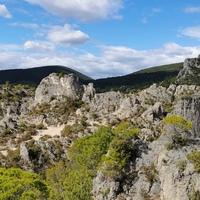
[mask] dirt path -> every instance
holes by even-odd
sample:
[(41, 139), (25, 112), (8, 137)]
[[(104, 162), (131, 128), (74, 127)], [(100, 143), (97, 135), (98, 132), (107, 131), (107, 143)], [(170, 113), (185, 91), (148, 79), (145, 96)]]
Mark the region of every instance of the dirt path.
[(35, 136), (33, 136), (34, 141), (35, 140), (38, 140), (45, 135), (48, 135), (52, 137), (58, 135), (58, 136), (61, 135), (61, 131), (63, 130), (64, 126), (63, 124), (62, 126), (57, 127), (51, 126), (46, 128), (48, 129), (42, 130), (38, 130), (38, 134)]

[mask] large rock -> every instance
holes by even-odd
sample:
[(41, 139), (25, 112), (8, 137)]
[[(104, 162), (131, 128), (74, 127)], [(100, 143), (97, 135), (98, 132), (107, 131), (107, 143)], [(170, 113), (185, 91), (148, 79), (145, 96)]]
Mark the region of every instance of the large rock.
[[(190, 78), (191, 79), (193, 77), (198, 78), (196, 77), (200, 75), (196, 73), (196, 70), (200, 69), (200, 55), (196, 58), (189, 58), (185, 59), (184, 63), (183, 64), (183, 69), (181, 70), (180, 71), (177, 77), (177, 81), (180, 82), (189, 81), (186, 79)], [(194, 80), (189, 80), (190, 82)]]
[[(137, 157), (131, 161), (128, 170), (125, 176), (121, 179), (113, 179), (108, 177), (102, 176), (99, 170), (96, 178), (93, 181), (93, 195), (94, 199), (102, 200), (106, 200), (110, 199), (117, 200), (123, 199), (130, 200), (142, 200), (146, 199), (165, 200), (190, 200), (189, 196), (191, 195), (193, 188), (195, 191), (199, 190), (200, 182), (200, 175), (194, 171), (193, 165), (189, 161), (187, 158), (187, 154), (191, 153), (194, 148), (199, 148), (199, 141), (195, 144), (191, 144), (181, 149), (177, 149), (168, 151), (165, 147), (166, 141), (165, 134), (160, 139), (151, 143), (146, 146), (141, 142), (135, 143), (138, 150)], [(179, 166), (180, 162), (185, 162), (185, 169), (181, 169)], [(133, 161), (135, 163), (131, 163)]]
[(173, 112), (175, 114), (184, 116), (186, 119), (192, 122), (193, 129), (192, 133), (193, 137), (200, 137), (200, 95), (191, 95), (184, 99), (184, 98), (178, 101)]
[(69, 97), (74, 100), (77, 99), (81, 99), (83, 95), (84, 91), (84, 87), (83, 86), (79, 81), (79, 79), (72, 74), (66, 75), (62, 76), (64, 77), (59, 77), (56, 73), (52, 73), (47, 77), (43, 79), (37, 88), (35, 92), (35, 99), (36, 103), (49, 102), (50, 102), (52, 98), (56, 97), (60, 97), (61, 98), (64, 96)]
[(100, 116), (114, 116), (120, 118), (118, 119), (123, 119), (132, 116), (138, 112), (139, 102), (135, 96), (134, 94), (126, 95), (119, 92), (107, 92), (105, 93), (95, 94), (89, 105), (90, 111), (90, 112), (95, 113), (96, 113)]
[(156, 102), (154, 105), (149, 107), (141, 116), (143, 118), (144, 118), (149, 121), (153, 121), (152, 122), (157, 119), (161, 119), (163, 116), (163, 107), (161, 102)]

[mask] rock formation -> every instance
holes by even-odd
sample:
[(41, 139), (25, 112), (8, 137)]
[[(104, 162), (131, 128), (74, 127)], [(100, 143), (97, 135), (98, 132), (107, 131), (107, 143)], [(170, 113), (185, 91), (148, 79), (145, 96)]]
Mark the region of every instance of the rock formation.
[(73, 75), (74, 74), (64, 75), (63, 77), (59, 77), (57, 74), (53, 73), (47, 77), (43, 79), (37, 88), (35, 92), (35, 102), (40, 103), (45, 102), (49, 102), (53, 99), (51, 98), (59, 97), (61, 98), (66, 96), (73, 99), (78, 99), (82, 98), (84, 92), (84, 88), (82, 84), (79, 82), (78, 78)]
[[(181, 70), (180, 71), (177, 77), (177, 82), (180, 83), (184, 83), (186, 82), (196, 84), (197, 82), (196, 78), (197, 79), (199, 79), (200, 62), (200, 55), (196, 58), (189, 58), (185, 59), (184, 63), (183, 64), (183, 69)], [(192, 78), (194, 79), (196, 80), (192, 80)]]
[[(127, 94), (115, 92), (96, 93), (93, 84), (84, 85), (80, 83), (78, 79), (71, 74), (60, 77), (56, 74), (50, 74), (48, 77), (44, 78), (36, 89), (35, 96), (26, 97), (12, 103), (9, 101), (1, 102), (0, 125), (2, 136), (6, 140), (0, 149), (5, 156), (1, 158), (5, 166), (13, 166), (6, 157), (9, 153), (6, 148), (14, 149), (18, 147), (19, 155), (15, 159), (20, 164), (23, 169), (35, 171), (45, 170), (47, 167), (60, 159), (67, 159), (67, 150), (77, 139), (86, 135), (90, 135), (101, 125), (110, 125), (114, 127), (121, 122), (129, 122), (134, 126), (139, 128), (140, 132), (137, 137), (131, 139), (134, 150), (120, 175), (116, 176), (112, 176), (102, 173), (102, 167), (99, 168), (96, 176), (93, 180), (93, 184), (92, 195), (94, 200), (120, 200), (124, 199), (129, 200), (159, 199), (164, 200), (191, 200), (190, 197), (192, 190), (199, 191), (200, 187), (200, 175), (194, 168), (193, 164), (188, 160), (187, 155), (196, 149), (200, 150), (200, 86), (194, 85), (178, 85), (172, 84), (167, 88), (154, 84), (150, 87), (138, 92)], [(188, 121), (192, 122), (191, 134), (185, 138), (178, 138), (186, 140), (187, 145), (179, 146), (175, 148), (169, 148), (173, 133), (170, 128), (162, 123), (164, 118), (170, 115), (182, 116)], [(38, 134), (37, 130), (52, 125), (56, 126), (61, 124), (65, 126), (65, 132), (56, 137), (47, 137), (40, 138), (36, 141), (32, 139), (33, 134)], [(186, 59), (184, 63), (184, 67), (177, 77), (181, 80), (185, 77), (192, 74), (193, 68), (200, 69), (200, 57), (193, 59)], [(66, 96), (73, 101), (65, 101)], [(13, 140), (9, 138), (9, 134), (12, 134)], [(29, 136), (25, 139), (22, 137), (27, 134)], [(29, 127), (34, 127), (31, 131)]]

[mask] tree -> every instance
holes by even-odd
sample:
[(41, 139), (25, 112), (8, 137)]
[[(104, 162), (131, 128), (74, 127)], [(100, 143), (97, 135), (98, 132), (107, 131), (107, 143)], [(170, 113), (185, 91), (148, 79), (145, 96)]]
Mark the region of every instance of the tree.
[(114, 177), (122, 173), (122, 171), (131, 157), (135, 152), (135, 148), (133, 142), (133, 141), (137, 136), (141, 130), (138, 128), (131, 127), (128, 123), (124, 122), (121, 122), (114, 130), (115, 136), (111, 142), (109, 146), (109, 150), (107, 154), (104, 156), (103, 161), (104, 161), (102, 167), (104, 175), (105, 174), (110, 176), (114, 176)]
[(48, 170), (46, 174), (47, 181), (52, 188), (54, 194), (59, 194), (59, 198), (52, 198), (57, 199), (81, 200), (88, 200), (92, 199), (91, 195), (92, 185), (92, 180), (96, 175), (98, 168), (99, 164), (102, 160), (102, 156), (106, 154), (108, 150), (109, 145), (113, 138), (114, 134), (111, 128), (102, 126), (92, 135), (83, 137), (78, 140), (70, 147), (68, 151), (69, 159), (66, 163), (58, 163), (53, 167)]
[(24, 171), (20, 169), (14, 168), (4, 169), (6, 168), (0, 168), (0, 194), (1, 200), (6, 200), (10, 199), (19, 200), (38, 200), (42, 199), (46, 200), (50, 197), (50, 193), (51, 191), (46, 182), (41, 180), (38, 176), (39, 175), (30, 172)]

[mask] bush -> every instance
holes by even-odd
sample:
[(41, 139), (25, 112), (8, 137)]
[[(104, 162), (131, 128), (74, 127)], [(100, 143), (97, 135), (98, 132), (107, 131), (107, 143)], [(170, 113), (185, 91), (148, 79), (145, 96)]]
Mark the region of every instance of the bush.
[(27, 200), (30, 199), (48, 199), (49, 196), (50, 198), (50, 189), (47, 184), (43, 181), (39, 179), (39, 178), (36, 174), (20, 170), (21, 169), (12, 168), (8, 169), (2, 168), (0, 168), (0, 196), (2, 200), (15, 199)]
[(55, 194), (59, 194), (59, 198), (53, 198), (56, 199), (63, 199), (84, 200), (88, 200), (92, 199), (91, 195), (92, 185), (92, 180), (96, 175), (99, 165), (102, 160), (102, 156), (106, 154), (108, 150), (109, 145), (114, 135), (110, 127), (104, 127), (102, 126), (92, 135), (81, 138), (76, 141), (68, 150), (69, 160), (66, 164), (60, 162), (53, 167), (48, 170), (47, 171), (46, 175), (48, 183), (52, 186)]
[(116, 176), (122, 173), (122, 171), (126, 165), (131, 156), (135, 153), (135, 148), (133, 144), (133, 140), (136, 138), (140, 131), (140, 129), (136, 128), (131, 128), (129, 124), (125, 122), (121, 122), (114, 130), (115, 136), (111, 143), (110, 142), (108, 154), (104, 156), (103, 161), (104, 161), (103, 168), (103, 173), (110, 176)]
[(196, 172), (200, 173), (200, 151), (196, 150), (195, 149), (192, 153), (188, 154), (187, 155), (187, 159), (191, 162), (193, 163), (194, 168)]
[(187, 168), (186, 167), (187, 164), (185, 160), (182, 160), (177, 163), (177, 168), (178, 166), (179, 170), (183, 171)]
[(200, 192), (198, 189), (197, 191), (193, 188), (191, 193), (189, 197), (189, 200), (200, 200)]
[(174, 126), (172, 127), (176, 130), (178, 128), (182, 129), (184, 131), (190, 131), (188, 130), (192, 129), (192, 123), (188, 121), (182, 116), (175, 115), (171, 115), (166, 117), (165, 117), (162, 122), (165, 126), (166, 124), (172, 126)]
[(6, 166), (7, 168), (12, 167), (20, 168), (21, 166), (20, 160), (21, 158), (20, 154), (20, 150), (19, 146), (16, 150), (12, 150), (8, 149), (7, 151), (8, 155), (5, 157), (7, 159), (5, 160)]
[(142, 166), (141, 169), (141, 171), (142, 169), (145, 175), (146, 180), (149, 182), (151, 183), (149, 184), (153, 184), (153, 181), (154, 183), (157, 179), (157, 176), (158, 172), (154, 164), (155, 163), (152, 163), (148, 166)]
[(182, 147), (187, 145), (187, 138), (183, 134), (191, 129), (192, 129), (192, 123), (188, 121), (182, 116), (175, 115), (171, 115), (166, 117), (165, 117), (162, 122), (165, 125), (170, 125), (173, 130), (174, 131), (170, 133), (170, 136), (171, 142), (167, 143), (166, 145), (167, 150), (169, 150), (175, 148)]

